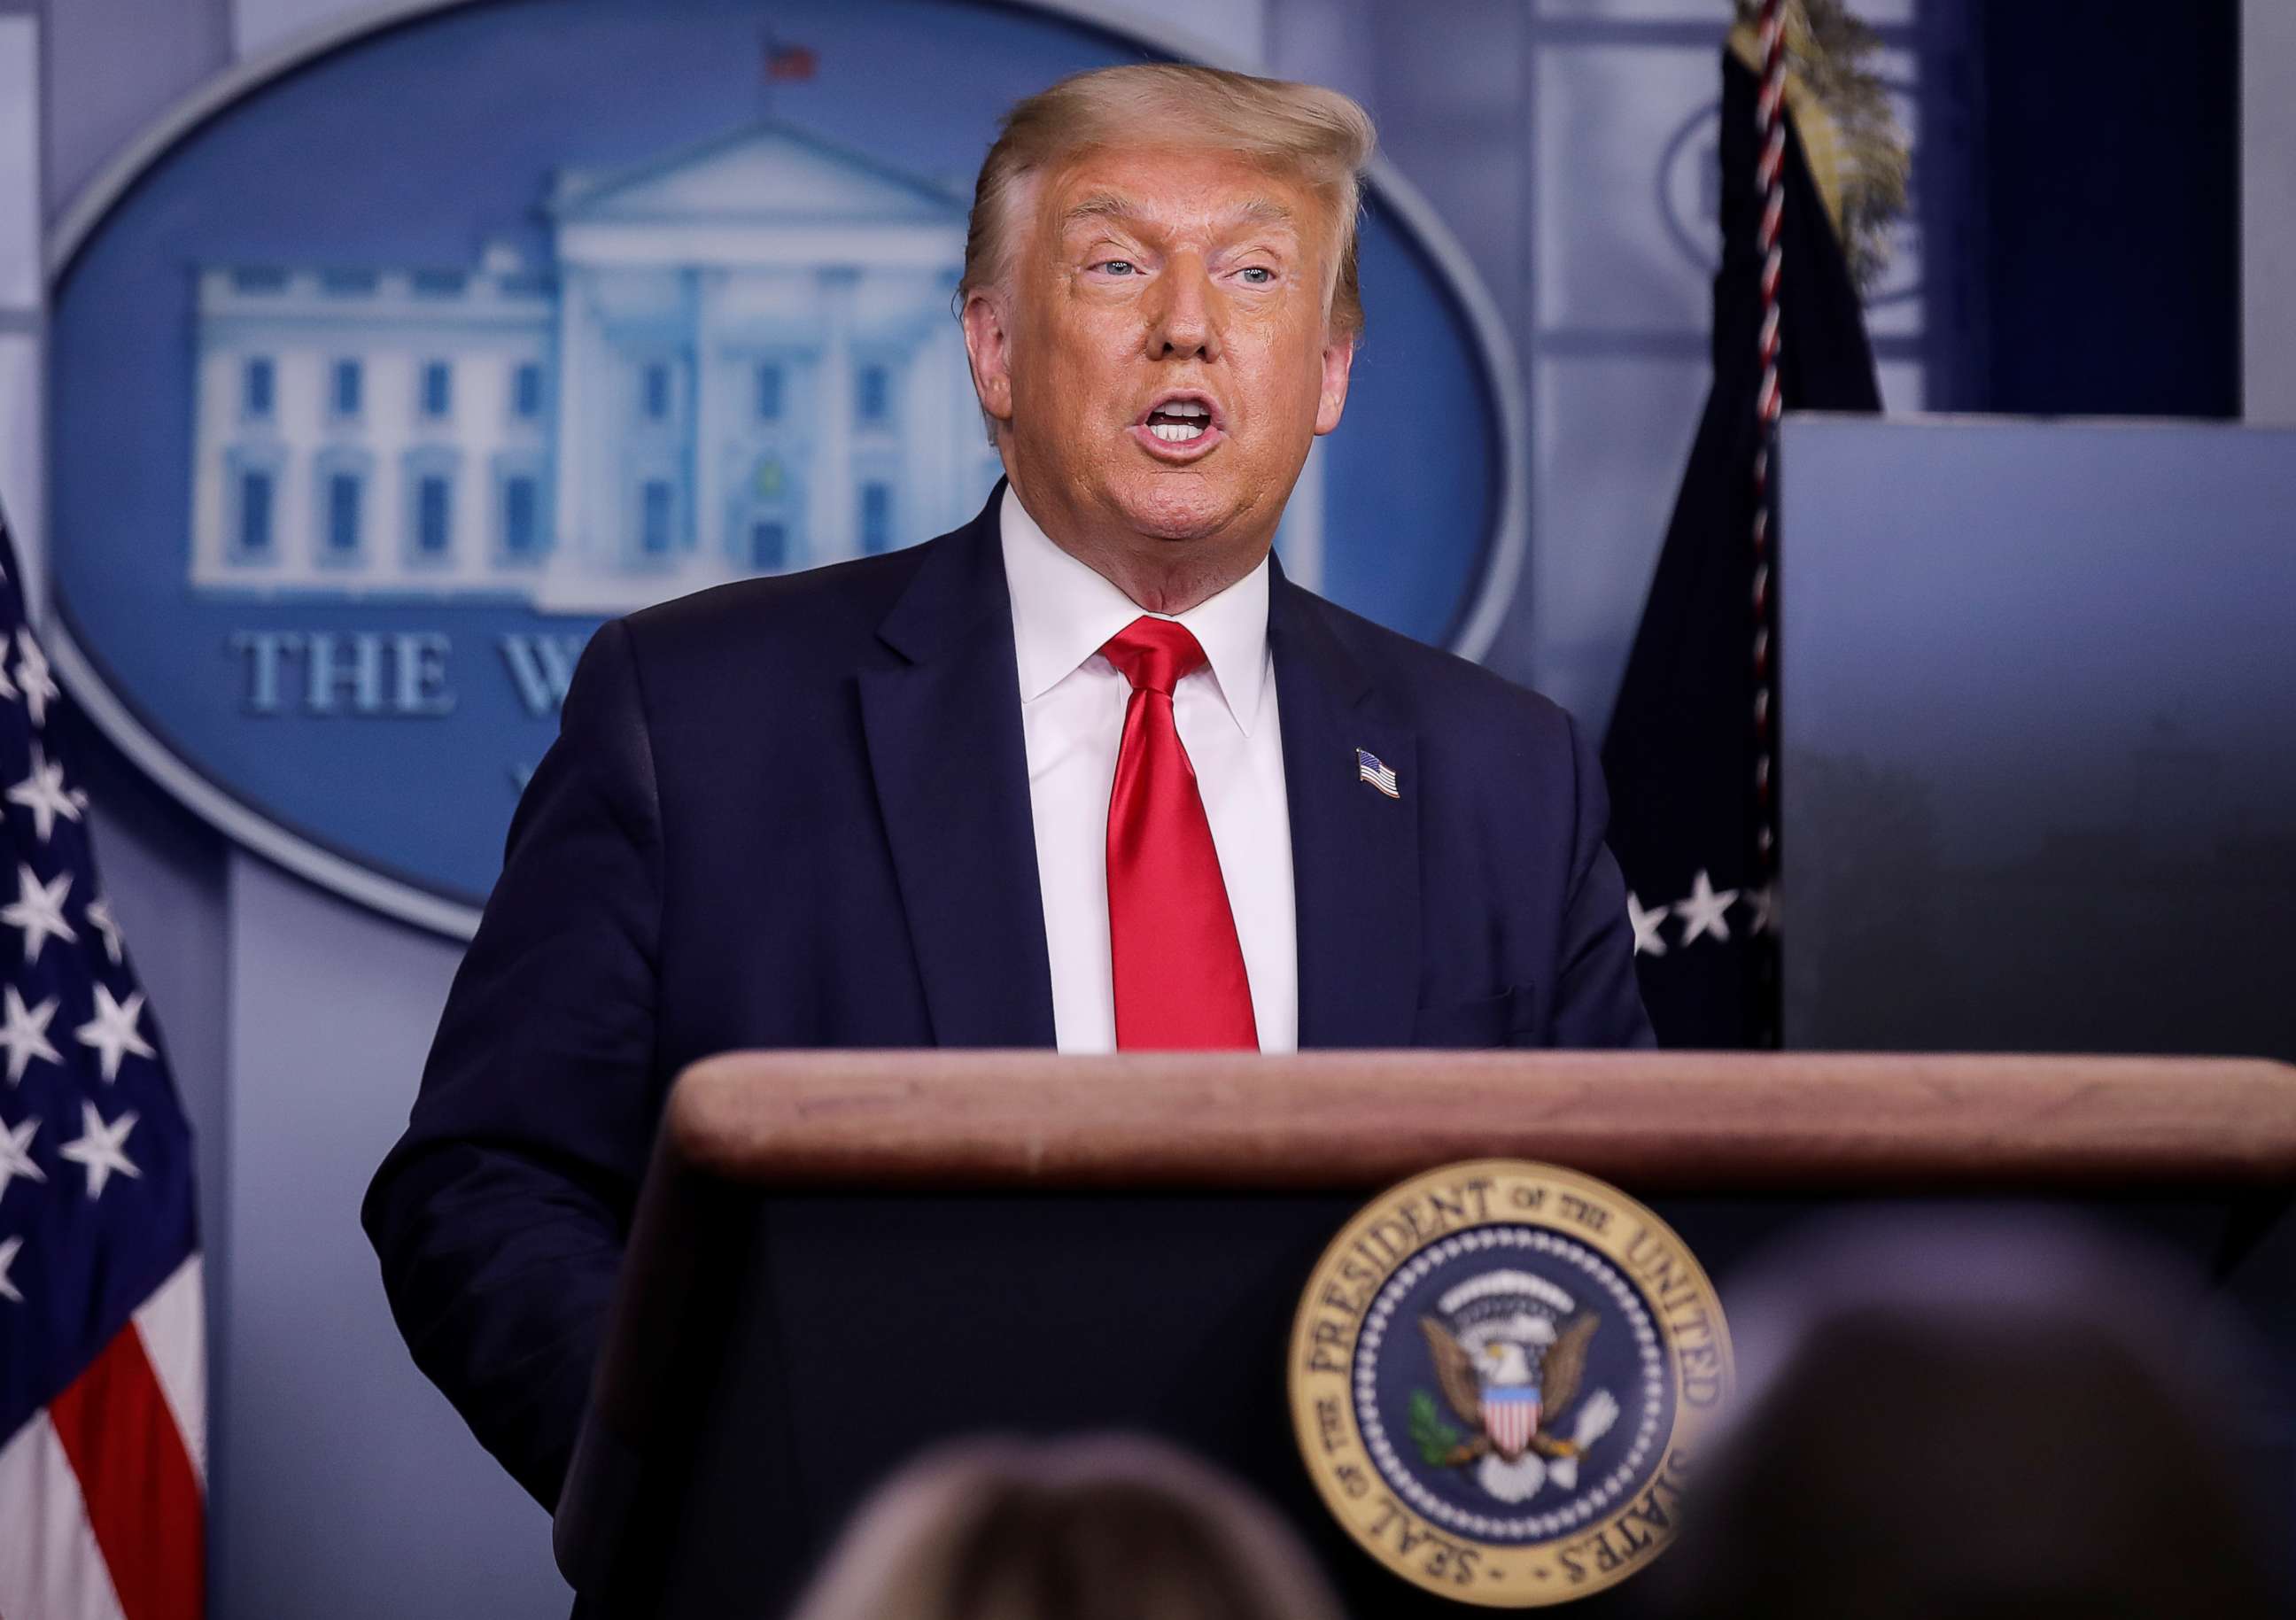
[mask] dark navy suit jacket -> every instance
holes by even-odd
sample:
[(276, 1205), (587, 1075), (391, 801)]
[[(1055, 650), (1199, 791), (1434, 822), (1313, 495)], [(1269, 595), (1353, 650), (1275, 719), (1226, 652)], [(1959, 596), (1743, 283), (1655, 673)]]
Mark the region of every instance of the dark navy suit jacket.
[[(1054, 1019), (996, 496), (972, 524), (918, 547), (831, 568), (707, 591), (605, 625), (590, 642), (562, 705), (561, 732), (517, 807), (501, 875), (447, 1002), (406, 1133), (382, 1165), (363, 1209), (398, 1321), (419, 1363), (513, 1475), (545, 1504), (555, 1500), (577, 1432), (624, 1241), (667, 1087), (686, 1064), (733, 1048), (1049, 1047)], [(1621, 878), (1603, 841), (1606, 804), (1595, 753), (1559, 708), (1467, 662), (1384, 631), (1276, 577), (1268, 608), (1295, 865), (1301, 1047), (1648, 1045)], [(1359, 747), (1394, 768), (1399, 799), (1358, 779)]]

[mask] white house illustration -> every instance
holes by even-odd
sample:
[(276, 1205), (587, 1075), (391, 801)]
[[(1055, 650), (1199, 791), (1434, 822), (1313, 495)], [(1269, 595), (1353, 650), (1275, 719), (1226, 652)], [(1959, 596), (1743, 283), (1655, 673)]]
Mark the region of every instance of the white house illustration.
[[(950, 302), (963, 263), (966, 200), (865, 156), (770, 119), (626, 170), (559, 173), (546, 200), (554, 263), (537, 269), (496, 245), (468, 270), (207, 266), (199, 273), (190, 582), (198, 591), (354, 597), (504, 597), (571, 614), (625, 611), (724, 579), (799, 569), (901, 546), (959, 525), (977, 511), (1000, 469), (983, 431)], [(1278, 537), (1287, 569), (1311, 586), (1321, 575), (1321, 458), (1311, 458)]]

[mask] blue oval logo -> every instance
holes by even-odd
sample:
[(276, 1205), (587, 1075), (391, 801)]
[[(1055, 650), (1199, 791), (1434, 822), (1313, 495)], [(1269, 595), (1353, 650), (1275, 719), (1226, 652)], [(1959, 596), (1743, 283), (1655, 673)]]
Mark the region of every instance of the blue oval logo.
[[(221, 827), (293, 869), (402, 918), (465, 934), (497, 871), (504, 828), (586, 638), (604, 618), (724, 579), (808, 567), (929, 539), (977, 511), (1000, 470), (981, 434), (950, 304), (974, 168), (1004, 107), (1070, 71), (1173, 54), (1065, 11), (878, 0), (777, 5), (769, 37), (748, 0), (554, 0), (546, 29), (521, 0), (430, 5), (201, 92), (68, 224), (53, 254), (51, 515), (61, 664), (90, 709), (140, 764)], [(1461, 257), (1399, 179), (1374, 174), (1361, 243), (1369, 328), (1345, 425), (1310, 457), (1277, 542), (1292, 577), (1382, 623), (1474, 655), (1487, 646), (1519, 570), (1528, 503), (1507, 346)]]

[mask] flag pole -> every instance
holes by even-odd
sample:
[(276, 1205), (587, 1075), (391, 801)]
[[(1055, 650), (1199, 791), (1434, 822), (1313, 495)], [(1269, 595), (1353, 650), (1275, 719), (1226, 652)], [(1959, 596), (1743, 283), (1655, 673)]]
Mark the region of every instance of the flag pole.
[(1763, 201), (1757, 241), (1761, 258), (1759, 352), (1762, 373), (1757, 395), (1758, 433), (1753, 470), (1751, 638), (1754, 837), (1753, 863), (1758, 922), (1766, 937), (1755, 947), (1762, 1006), (1755, 1021), (1762, 1044), (1777, 1045), (1782, 1035), (1775, 924), (1777, 847), (1775, 680), (1776, 612), (1771, 509), (1770, 468), (1782, 414), (1780, 294), (1784, 196), (1785, 54), (1784, 0), (1762, 0), (1758, 25), (1764, 74), (1755, 109), (1759, 139), (1756, 179)]

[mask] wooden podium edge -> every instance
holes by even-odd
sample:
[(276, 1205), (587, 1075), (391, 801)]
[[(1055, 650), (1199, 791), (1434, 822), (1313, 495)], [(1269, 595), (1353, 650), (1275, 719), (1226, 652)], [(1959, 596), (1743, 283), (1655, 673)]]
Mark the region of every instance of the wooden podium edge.
[(1496, 1157), (1552, 1161), (1637, 1190), (1683, 1192), (2009, 1189), (2296, 1183), (2296, 1067), (2270, 1060), (2126, 1056), (1360, 1051), (1284, 1055), (1137, 1053), (1082, 1059), (1037, 1051), (734, 1052), (692, 1065), (675, 1085), (664, 1124), (680, 1158), (702, 1174), (791, 1190), (1338, 1190), (1374, 1189), (1446, 1161)]

